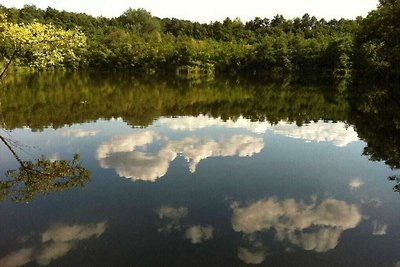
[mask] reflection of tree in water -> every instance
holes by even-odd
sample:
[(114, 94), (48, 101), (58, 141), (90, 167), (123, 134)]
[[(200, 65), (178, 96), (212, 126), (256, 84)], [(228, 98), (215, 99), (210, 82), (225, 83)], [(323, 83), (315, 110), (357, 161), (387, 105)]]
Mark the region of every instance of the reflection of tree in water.
[(303, 83), (297, 84), (269, 82), (222, 80), (207, 81), (195, 83), (173, 79), (160, 79), (150, 76), (133, 78), (122, 75), (70, 74), (41, 73), (8, 77), (8, 90), (1, 91), (1, 123), (3, 128), (10, 129), (28, 127), (35, 131), (48, 127), (58, 128), (76, 123), (92, 121), (98, 119), (121, 118), (133, 126), (148, 126), (159, 116), (197, 116), (201, 114), (224, 120), (242, 117), (256, 121), (268, 121), (274, 125), (282, 120), (294, 122), (298, 125), (320, 120), (333, 121), (347, 121), (350, 125), (354, 125), (360, 138), (367, 143), (364, 154), (374, 161), (383, 161), (394, 170), (400, 168), (400, 92), (394, 88), (347, 88), (352, 100), (348, 102), (344, 94), (323, 85)]
[(46, 195), (51, 192), (58, 192), (70, 188), (78, 186), (84, 186), (86, 182), (90, 179), (90, 172), (80, 164), (80, 158), (78, 154), (75, 154), (72, 160), (50, 160), (42, 156), (34, 161), (22, 161), (6, 139), (0, 135), (0, 139), (12, 153), (21, 166), (15, 170), (9, 170), (5, 173), (7, 178), (0, 180), (0, 201), (10, 198), (17, 202), (30, 202), (34, 196), (39, 194)]
[(122, 74), (107, 75), (92, 73), (45, 73), (31, 74), (9, 75), (7, 82), (8, 90), (1, 92), (2, 108), (1, 124), (4, 129), (13, 129), (27, 126), (33, 130), (41, 130), (47, 127), (58, 128), (68, 125), (101, 119), (121, 118), (131, 126), (147, 126), (152, 124), (155, 119), (161, 116), (197, 116), (201, 114), (205, 114), (215, 118), (234, 119), (241, 116), (256, 121), (268, 120), (272, 123), (276, 123), (283, 119), (300, 125), (305, 122), (316, 121), (321, 119), (337, 121), (344, 120), (348, 110), (348, 105), (343, 96), (331, 90), (324, 85), (303, 83), (294, 85), (284, 83), (264, 81), (259, 83), (253, 79), (249, 82), (245, 79), (238, 81), (231, 79), (218, 79), (193, 83), (189, 81), (162, 77), (133, 77)]
[[(350, 122), (355, 125), (359, 137), (365, 141), (367, 145), (364, 149), (363, 155), (368, 156), (370, 160), (377, 161), (384, 161), (391, 169), (396, 170), (400, 168), (400, 92), (397, 87), (389, 86), (386, 88), (375, 88), (368, 90), (360, 90), (353, 93), (358, 97), (353, 97), (351, 105)], [(388, 180), (397, 181), (397, 185), (393, 188), (397, 192), (400, 188), (398, 176), (391, 176)]]
[(393, 181), (397, 183), (396, 184), (393, 188), (393, 189), (395, 192), (399, 192), (400, 194), (400, 176), (396, 175), (392, 176), (389, 176), (388, 179), (389, 181)]

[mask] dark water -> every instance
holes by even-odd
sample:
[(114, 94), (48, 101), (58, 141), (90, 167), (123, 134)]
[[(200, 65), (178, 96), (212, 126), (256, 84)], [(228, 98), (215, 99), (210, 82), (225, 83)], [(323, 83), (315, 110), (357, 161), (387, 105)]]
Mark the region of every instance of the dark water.
[[(10, 76), (1, 94), (1, 129), (0, 171), (2, 175), (0, 211), (0, 266), (241, 266), (248, 265), (271, 266), (400, 266), (400, 197), (396, 190), (396, 176), (389, 180), (389, 176), (397, 175), (400, 161), (399, 144), (400, 121), (398, 96), (387, 88), (362, 88), (357, 91), (319, 83), (294, 85), (285, 80), (272, 82), (175, 80), (169, 81), (152, 77), (139, 79), (115, 75), (42, 74)], [(92, 174), (90, 180), (80, 180), (81, 185), (67, 183), (57, 188), (58, 178), (48, 174), (49, 180), (39, 182), (31, 177), (18, 180), (7, 177), (6, 171), (21, 168), (18, 160), (35, 162), (43, 154), (50, 164), (59, 160), (72, 160), (74, 154), (80, 154), (80, 164)]]

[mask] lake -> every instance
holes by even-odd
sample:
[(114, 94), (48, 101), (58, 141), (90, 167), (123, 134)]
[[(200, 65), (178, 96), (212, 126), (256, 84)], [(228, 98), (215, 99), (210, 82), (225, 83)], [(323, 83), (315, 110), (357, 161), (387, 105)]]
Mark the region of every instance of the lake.
[[(215, 80), (147, 77), (136, 78), (125, 74), (100, 73), (96, 74), (41, 73), (9, 75), (0, 96), (1, 129), (0, 156), (1, 190), (0, 201), (0, 266), (315, 266), (400, 266), (400, 255), (397, 246), (400, 239), (400, 197), (397, 191), (400, 162), (400, 124), (398, 95), (387, 88), (363, 87), (356, 89), (320, 80), (291, 82), (287, 79), (258, 80), (236, 79)], [(85, 172), (73, 173), (64, 165), (54, 168), (61, 161)], [(60, 173), (72, 177), (69, 181), (62, 178)]]

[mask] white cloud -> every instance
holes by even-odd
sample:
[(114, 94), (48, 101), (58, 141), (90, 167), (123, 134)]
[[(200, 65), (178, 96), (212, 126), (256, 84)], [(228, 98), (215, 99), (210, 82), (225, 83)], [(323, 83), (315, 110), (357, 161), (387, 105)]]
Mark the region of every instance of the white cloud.
[(276, 125), (271, 128), (275, 134), (281, 134), (292, 138), (305, 140), (305, 141), (328, 142), (332, 142), (336, 146), (340, 147), (344, 147), (351, 143), (359, 140), (357, 133), (352, 126), (348, 126), (344, 123), (336, 123), (319, 121), (317, 122), (311, 122), (310, 124), (304, 125), (300, 127), (296, 125), (285, 122), (280, 122)]
[[(146, 130), (127, 135), (114, 137), (100, 145), (97, 150), (96, 156), (102, 168), (114, 168), (119, 176), (134, 180), (154, 181), (166, 174), (171, 162), (179, 155), (183, 156), (188, 162), (190, 172), (195, 172), (198, 165), (202, 160), (212, 157), (226, 157), (231, 156), (250, 157), (264, 149), (263, 139), (247, 135), (236, 135), (225, 138), (213, 139), (205, 137), (201, 138), (196, 136), (186, 137), (179, 140), (167, 140), (154, 131)], [(309, 141), (329, 141), (338, 146), (343, 147), (354, 141), (358, 140), (357, 135), (352, 127), (348, 127), (343, 123), (329, 123), (320, 121), (301, 127), (284, 122), (271, 126), (271, 130), (278, 134), (282, 134), (294, 138)], [(258, 133), (265, 132), (269, 122), (252, 122), (241, 117), (235, 122), (229, 120), (225, 122), (218, 118), (214, 119), (201, 115), (196, 117), (162, 118), (158, 122), (174, 130), (193, 130), (211, 126), (219, 126), (229, 128), (242, 128)], [(147, 145), (152, 144), (161, 139), (159, 151), (155, 152), (147, 152)]]
[(166, 218), (168, 219), (175, 220), (173, 221), (179, 220), (187, 216), (188, 212), (188, 208), (184, 207), (177, 207), (177, 208), (169, 206), (161, 206), (161, 208), (157, 211), (157, 215), (158, 213), (160, 219)]
[(168, 142), (168, 143), (163, 151), (165, 154), (168, 151), (175, 153), (181, 153), (185, 159), (189, 162), (189, 168), (191, 172), (195, 172), (196, 168), (200, 161), (210, 157), (225, 157), (229, 156), (250, 157), (262, 150), (264, 146), (262, 138), (258, 138), (246, 135), (236, 135), (226, 139), (215, 140), (206, 138), (192, 137), (185, 138), (181, 140)]
[(81, 225), (74, 225), (70, 226), (62, 224), (58, 224), (54, 225), (42, 234), (42, 242), (54, 241), (55, 242), (66, 242), (76, 240), (81, 240), (88, 239), (92, 237), (98, 237), (104, 232), (106, 228), (106, 224), (104, 223)]
[(372, 234), (375, 235), (387, 235), (388, 225), (384, 223), (381, 223), (375, 220), (375, 221), (372, 222), (373, 230)]
[(293, 244), (301, 247), (306, 250), (313, 250), (317, 252), (325, 252), (329, 250), (334, 249), (337, 245), (341, 235), (344, 229), (339, 227), (338, 228), (334, 227), (324, 227), (309, 233), (303, 233), (287, 232), (285, 236), (280, 236), (281, 240), (287, 239)]
[(68, 225), (60, 224), (52, 226), (48, 230), (41, 234), (41, 240), (37, 245), (15, 251), (10, 253), (3, 258), (0, 259), (0, 266), (5, 267), (16, 267), (24, 265), (32, 261), (36, 261), (40, 265), (47, 265), (54, 260), (64, 256), (76, 246), (79, 241), (101, 236), (106, 229), (106, 223), (104, 222), (95, 224), (77, 225)]
[(142, 147), (155, 141), (158, 137), (157, 133), (150, 131), (139, 131), (141, 132), (134, 133), (129, 135), (112, 137), (109, 141), (102, 144), (98, 148), (96, 153), (96, 157), (101, 159), (107, 157), (107, 155), (114, 153), (123, 152), (129, 152), (133, 150), (138, 147)]
[(185, 234), (185, 238), (191, 240), (191, 243), (196, 244), (201, 243), (208, 240), (211, 240), (213, 237), (214, 228), (210, 226), (204, 226), (194, 225), (196, 226), (191, 226), (186, 230)]
[(264, 249), (260, 248), (253, 250), (246, 248), (239, 248), (238, 251), (238, 258), (247, 264), (261, 264), (265, 259), (267, 255)]
[(269, 122), (264, 122), (252, 121), (241, 116), (234, 121), (231, 118), (225, 121), (220, 118), (214, 118), (209, 116), (203, 115), (196, 116), (198, 117), (189, 116), (170, 118), (165, 117), (158, 120), (159, 123), (171, 129), (176, 130), (181, 130), (192, 131), (209, 127), (222, 127), (236, 129), (245, 129), (255, 133), (265, 133), (269, 125)]
[(100, 132), (97, 130), (92, 130), (92, 131), (80, 129), (68, 129), (62, 131), (62, 136), (70, 137), (71, 136), (77, 138), (91, 137), (95, 136)]
[(245, 129), (255, 133), (265, 133), (267, 129), (271, 129), (276, 134), (284, 135), (292, 138), (305, 140), (309, 142), (313, 141), (320, 142), (330, 142), (339, 147), (344, 147), (351, 143), (359, 140), (358, 135), (352, 126), (348, 126), (344, 123), (340, 122), (335, 123), (322, 121), (314, 122), (301, 126), (284, 121), (282, 121), (272, 127), (268, 121), (256, 122), (240, 117), (234, 121), (230, 119), (225, 121), (220, 118), (214, 118), (204, 115), (200, 115), (195, 117), (162, 118), (157, 121), (167, 127), (174, 130), (183, 130), (192, 131), (209, 127), (217, 127)]
[(159, 137), (156, 133), (149, 131), (145, 131), (125, 136), (113, 137), (111, 140), (100, 145), (96, 153), (96, 157), (99, 161), (102, 168), (114, 168), (119, 176), (128, 178), (134, 180), (154, 181), (160, 177), (164, 176), (167, 172), (170, 164), (178, 155), (182, 155), (188, 162), (190, 171), (195, 172), (196, 168), (200, 161), (210, 157), (218, 157), (235, 156), (244, 157), (251, 156), (261, 151), (264, 146), (262, 138), (258, 138), (245, 135), (236, 135), (226, 139), (215, 140), (207, 138), (191, 137), (187, 137), (180, 140), (167, 140), (157, 153), (135, 151), (136, 148), (142, 147), (155, 141)]
[(355, 178), (353, 179), (349, 182), (349, 185), (351, 189), (356, 189), (362, 186), (363, 184), (364, 186), (364, 182), (359, 178)]
[[(159, 217), (162, 222), (162, 227), (158, 229), (159, 233), (164, 231), (168, 232), (173, 231), (178, 231), (182, 229), (181, 221), (188, 215), (188, 208), (184, 207), (162, 206), (156, 211)], [(201, 243), (205, 241), (213, 239), (214, 229), (212, 226), (191, 225), (189, 226), (185, 226), (186, 229), (184, 237), (190, 240), (192, 244), (196, 244)]]
[(166, 174), (169, 167), (170, 162), (175, 158), (176, 154), (166, 157), (162, 157), (166, 155), (152, 154), (148, 154), (141, 152), (131, 151), (133, 152), (125, 152), (115, 153), (111, 154), (104, 158), (100, 159), (100, 166), (103, 168), (114, 168), (119, 176), (131, 179), (135, 181), (138, 180), (149, 181), (153, 182)]
[(26, 264), (31, 261), (32, 261), (33, 249), (34, 248), (25, 248), (10, 253), (3, 258), (0, 259), (0, 266), (5, 267), (15, 267), (22, 266)]
[(261, 200), (244, 207), (234, 206), (233, 210), (232, 225), (234, 230), (246, 234), (250, 234), (262, 231), (267, 231), (275, 228), (277, 240), (287, 240), (293, 244), (301, 247), (307, 250), (313, 250), (319, 252), (324, 252), (329, 250), (335, 248), (343, 231), (349, 229), (355, 228), (360, 222), (362, 217), (359, 207), (345, 203), (347, 202), (331, 199), (327, 199), (317, 205), (315, 201), (309, 205), (292, 199), (288, 199), (280, 201), (272, 197), (272, 198)]
[(36, 256), (34, 256), (35, 259), (39, 265), (46, 265), (50, 264), (51, 261), (55, 260), (64, 256), (70, 251), (72, 250), (75, 244), (74, 242), (53, 242), (46, 245), (40, 250)]
[(157, 215), (158, 214), (160, 219), (162, 220), (166, 220), (167, 221), (164, 226), (158, 229), (160, 232), (163, 231), (179, 230), (181, 227), (180, 222), (181, 224), (181, 220), (185, 218), (188, 214), (188, 208), (184, 207), (161, 206), (157, 211)]

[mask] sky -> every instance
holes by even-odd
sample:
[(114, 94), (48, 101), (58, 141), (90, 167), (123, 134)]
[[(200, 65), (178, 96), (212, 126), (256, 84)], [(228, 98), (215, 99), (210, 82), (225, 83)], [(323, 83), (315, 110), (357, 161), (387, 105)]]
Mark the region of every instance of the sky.
[(173, 18), (186, 19), (200, 22), (221, 21), (227, 17), (234, 18), (239, 18), (243, 21), (247, 21), (251, 20), (255, 17), (262, 17), (273, 18), (276, 14), (280, 14), (287, 18), (301, 17), (303, 14), (308, 13), (318, 18), (333, 19), (347, 18), (351, 19), (360, 16), (366, 16), (368, 12), (376, 8), (379, 0), (271, 0), (166, 0), (61, 0), (0, 0), (0, 4), (9, 7), (21, 7), (26, 4), (34, 5), (44, 9), (49, 6), (56, 9), (77, 12), (82, 12), (96, 16), (115, 17), (120, 15), (129, 8), (143, 8), (152, 13), (152, 15), (162, 18)]

